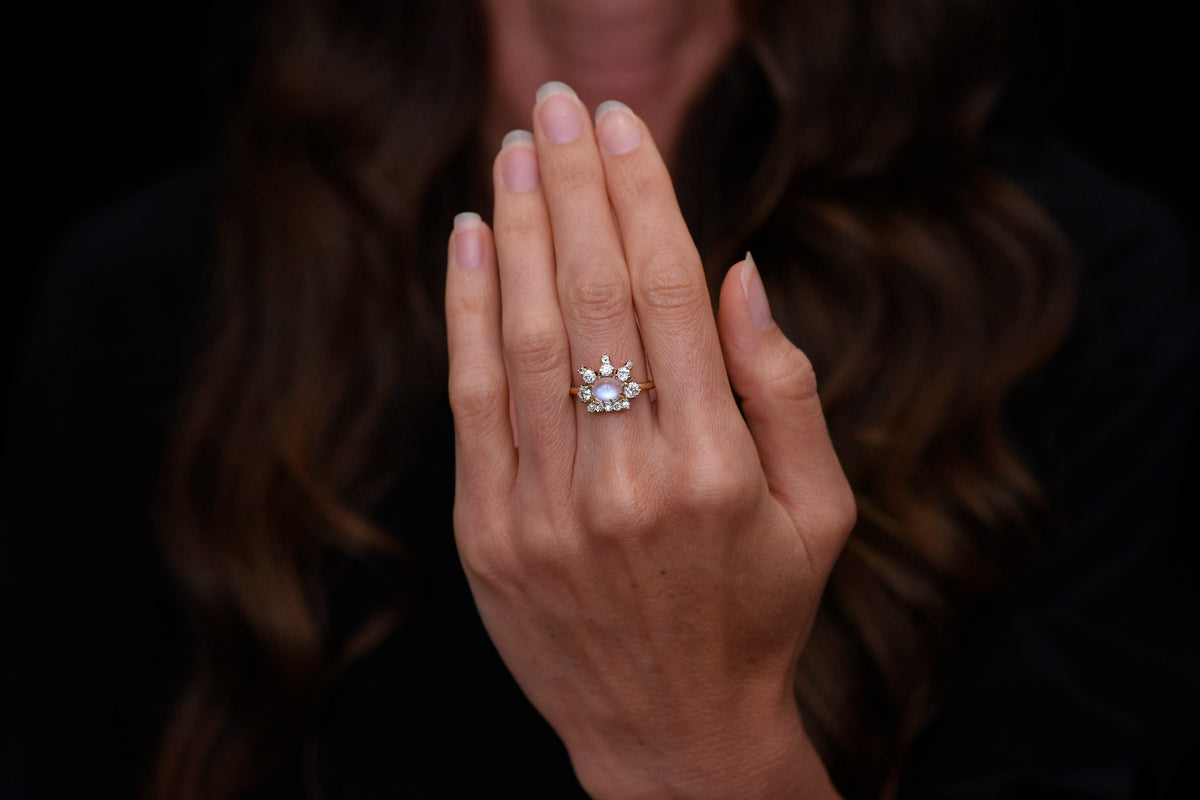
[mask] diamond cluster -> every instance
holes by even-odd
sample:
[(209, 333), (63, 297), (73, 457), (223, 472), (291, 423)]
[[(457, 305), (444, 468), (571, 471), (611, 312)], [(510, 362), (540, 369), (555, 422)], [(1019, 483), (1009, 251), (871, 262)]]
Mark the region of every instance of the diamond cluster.
[(614, 368), (608, 355), (602, 355), (600, 367), (598, 371), (582, 365), (578, 371), (582, 379), (578, 394), (580, 401), (586, 403), (588, 412), (606, 412), (621, 411), (630, 408), (630, 400), (636, 397), (642, 390), (638, 383), (629, 380), (633, 362), (628, 360), (623, 366)]

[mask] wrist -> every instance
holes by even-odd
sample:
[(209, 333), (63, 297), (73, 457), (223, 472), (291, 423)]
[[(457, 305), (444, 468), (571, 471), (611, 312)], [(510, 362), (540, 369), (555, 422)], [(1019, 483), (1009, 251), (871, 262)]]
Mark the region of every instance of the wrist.
[(774, 715), (753, 715), (745, 726), (727, 718), (706, 733), (700, 725), (671, 736), (672, 742), (648, 742), (638, 738), (614, 748), (610, 739), (601, 747), (570, 747), (575, 772), (592, 800), (727, 800), (735, 797), (741, 800), (832, 800), (839, 797), (820, 758), (804, 730), (793, 703), (789, 700), (787, 708)]

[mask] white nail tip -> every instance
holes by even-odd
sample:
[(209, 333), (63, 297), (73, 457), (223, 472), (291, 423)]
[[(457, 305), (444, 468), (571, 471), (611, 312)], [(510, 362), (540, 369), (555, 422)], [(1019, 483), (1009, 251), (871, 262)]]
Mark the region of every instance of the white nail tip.
[(623, 111), (633, 116), (632, 110), (625, 104), (615, 100), (609, 100), (603, 102), (596, 107), (594, 120), (597, 124), (603, 116), (611, 111), (618, 110)]
[(482, 221), (480, 215), (474, 212), (464, 212), (457, 214), (454, 218), (454, 229), (457, 229), (480, 223)]
[(757, 270), (757, 266), (750, 252), (751, 251), (747, 251), (744, 260), (744, 264), (740, 274), (744, 295), (745, 297), (749, 298), (750, 292), (751, 277)]
[(517, 129), (511, 131), (504, 136), (501, 145), (501, 150), (515, 144), (528, 144), (532, 145), (534, 142), (534, 138), (531, 132), (524, 130)]
[(577, 96), (573, 89), (565, 83), (557, 81), (551, 81), (542, 85), (536, 92), (536, 103), (540, 105), (548, 96), (555, 94), (563, 94), (568, 95), (577, 99)]

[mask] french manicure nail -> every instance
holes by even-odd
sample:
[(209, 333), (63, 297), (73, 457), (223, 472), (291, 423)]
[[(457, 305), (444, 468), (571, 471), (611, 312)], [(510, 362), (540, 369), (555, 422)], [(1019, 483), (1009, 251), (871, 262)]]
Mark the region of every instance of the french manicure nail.
[(552, 94), (563, 94), (577, 99), (576, 93), (570, 86), (563, 82), (559, 81), (549, 81), (540, 86), (536, 91), (535, 100), (535, 104), (539, 105)]
[(595, 114), (596, 125), (601, 146), (611, 155), (619, 155), (634, 150), (641, 142), (641, 131), (628, 106), (617, 101), (610, 100), (602, 103), (597, 107)]
[(503, 140), (501, 150), (501, 170), (505, 186), (511, 192), (522, 192), (535, 188), (539, 182), (539, 169), (536, 155), (533, 145), (534, 141), (531, 133), (521, 130), (515, 130), (508, 133)]
[(515, 129), (510, 131), (503, 137), (501, 145), (501, 151), (515, 144), (525, 144), (534, 145), (534, 138), (530, 132), (522, 129)]
[(481, 231), (481, 217), (475, 212), (463, 212), (454, 217), (454, 250), (456, 262), (460, 268), (470, 270), (479, 267), (482, 262), (483, 251)]
[(772, 326), (773, 322), (768, 300), (761, 278), (751, 254), (748, 250), (741, 271), (741, 281), (749, 315), (753, 323), (761, 330), (767, 330)]
[(547, 137), (552, 142), (562, 144), (574, 141), (581, 135), (583, 127), (583, 109), (574, 91), (566, 84), (556, 81), (551, 81), (541, 86), (536, 93), (536, 99), (541, 126)]

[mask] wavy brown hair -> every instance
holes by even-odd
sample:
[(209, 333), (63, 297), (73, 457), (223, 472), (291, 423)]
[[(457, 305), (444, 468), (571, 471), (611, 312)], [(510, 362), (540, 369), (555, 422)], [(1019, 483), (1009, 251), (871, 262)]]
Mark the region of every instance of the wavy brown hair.
[[(796, 678), (797, 697), (810, 733), (845, 797), (876, 798), (894, 786), (906, 749), (938, 703), (937, 688), (953, 666), (956, 635), (971, 605), (1011, 576), (1038, 543), (1039, 489), (1005, 435), (1005, 405), (1023, 379), (1056, 349), (1069, 321), (1074, 288), (1064, 246), (1047, 216), (985, 161), (985, 147), (1003, 91), (1014, 37), (1011, 5), (979, 0), (744, 1), (745, 40), (694, 109), (677, 157), (678, 192), (714, 286), (739, 251), (753, 249), (779, 322), (817, 367), (829, 429), (859, 502), (859, 523), (837, 565)], [(487, 75), (481, 19), (473, 1), (291, 0), (263, 13), (252, 57), (233, 104), (212, 294), (212, 330), (181, 408), (163, 488), (163, 544), (196, 615), (196, 667), (168, 726), (149, 791), (156, 798), (227, 798), (245, 791), (305, 745), (325, 692), (345, 664), (403, 619), (402, 602), (383, 604), (347, 637), (331, 622), (327, 576), (338, 561), (406, 563), (404, 540), (371, 521), (375, 506), (426, 443), (407, 438), (397, 419), (421, 420), (444, 405), (443, 234), (454, 211), (488, 206), (487, 144), (478, 141)]]

